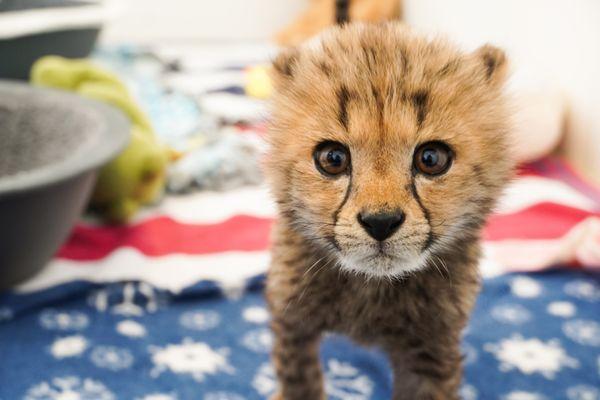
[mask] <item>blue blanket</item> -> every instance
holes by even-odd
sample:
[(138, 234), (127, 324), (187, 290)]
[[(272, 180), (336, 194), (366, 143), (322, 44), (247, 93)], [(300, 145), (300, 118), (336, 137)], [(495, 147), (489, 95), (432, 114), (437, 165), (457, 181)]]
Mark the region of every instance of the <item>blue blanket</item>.
[[(0, 399), (5, 400), (99, 400), (122, 399), (156, 400), (189, 399), (220, 400), (264, 399), (274, 392), (276, 385), (269, 357), (272, 338), (268, 326), (269, 318), (262, 295), (262, 277), (249, 282), (244, 293), (225, 293), (209, 282), (199, 283), (176, 295), (136, 282), (102, 285), (80, 282), (67, 284), (31, 294), (4, 293), (0, 297)], [(464, 338), (465, 372), (462, 394), (464, 399), (540, 400), (545, 399), (600, 400), (600, 277), (591, 273), (567, 271), (554, 271), (535, 275), (509, 275), (487, 280)], [(322, 358), (327, 378), (327, 391), (331, 399), (345, 400), (388, 399), (391, 392), (391, 373), (385, 357), (378, 350), (361, 348), (341, 336), (330, 335), (322, 344)]]

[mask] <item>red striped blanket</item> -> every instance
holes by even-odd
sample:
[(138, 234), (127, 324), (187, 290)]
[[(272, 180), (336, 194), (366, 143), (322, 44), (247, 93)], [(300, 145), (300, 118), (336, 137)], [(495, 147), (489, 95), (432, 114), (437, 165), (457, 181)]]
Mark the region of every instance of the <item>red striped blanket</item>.
[[(128, 226), (102, 226), (86, 220), (77, 225), (70, 238), (44, 272), (21, 286), (22, 290), (34, 290), (73, 280), (104, 282), (122, 280), (140, 280), (176, 292), (200, 280), (214, 280), (232, 288), (239, 286), (248, 278), (264, 272), (268, 264), (269, 231), (275, 215), (275, 208), (265, 187), (251, 187), (223, 193), (199, 192), (183, 196), (168, 196), (158, 205), (145, 211)], [(483, 233), (485, 256), (481, 266), (484, 276), (519, 270), (534, 271), (558, 265), (576, 268), (587, 267), (592, 268), (600, 266), (600, 192), (583, 181), (561, 159), (549, 158), (522, 168), (514, 182), (510, 185)]]

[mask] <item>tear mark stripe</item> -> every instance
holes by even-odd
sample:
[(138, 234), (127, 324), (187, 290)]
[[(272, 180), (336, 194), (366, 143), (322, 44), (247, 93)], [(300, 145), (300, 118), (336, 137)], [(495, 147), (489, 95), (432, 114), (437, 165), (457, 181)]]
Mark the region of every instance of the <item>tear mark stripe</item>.
[(348, 184), (344, 197), (342, 201), (338, 207), (334, 212), (332, 216), (334, 225), (334, 228), (336, 224), (337, 225), (339, 214), (345, 205), (349, 197), (351, 191), (352, 185), (352, 176), (350, 173), (348, 181)]
[(410, 189), (412, 194), (420, 208), (426, 220), (429, 227), (428, 236), (424, 245), (423, 244), (422, 252), (430, 248), (433, 243), (434, 243), (435, 239), (435, 235), (432, 230), (430, 214), (428, 209), (424, 206), (420, 197), (417, 191), (416, 186), (414, 181), (414, 177), (412, 177), (410, 185)]
[(348, 181), (348, 185), (342, 201), (338, 207), (334, 212), (332, 216), (333, 222), (333, 228), (332, 226), (333, 233), (330, 239), (338, 251), (340, 248), (335, 237), (335, 228), (337, 224), (340, 213), (349, 198), (351, 192), (352, 186), (352, 174), (350, 170)]

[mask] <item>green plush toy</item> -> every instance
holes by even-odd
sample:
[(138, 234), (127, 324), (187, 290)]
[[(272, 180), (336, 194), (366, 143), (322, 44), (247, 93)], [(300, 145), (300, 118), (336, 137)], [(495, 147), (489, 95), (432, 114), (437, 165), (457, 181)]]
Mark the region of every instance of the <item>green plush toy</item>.
[(86, 97), (102, 101), (117, 107), (127, 115), (132, 122), (131, 140), (128, 146), (118, 157), (101, 169), (91, 200), (91, 206), (110, 222), (123, 223), (130, 219), (142, 205), (155, 201), (163, 192), (166, 176), (166, 169), (168, 161), (168, 149), (158, 142), (147, 116), (141, 111), (122, 82), (113, 74), (86, 60), (73, 60), (55, 56), (49, 56), (39, 59), (33, 66), (31, 72), (31, 84), (72, 91)]

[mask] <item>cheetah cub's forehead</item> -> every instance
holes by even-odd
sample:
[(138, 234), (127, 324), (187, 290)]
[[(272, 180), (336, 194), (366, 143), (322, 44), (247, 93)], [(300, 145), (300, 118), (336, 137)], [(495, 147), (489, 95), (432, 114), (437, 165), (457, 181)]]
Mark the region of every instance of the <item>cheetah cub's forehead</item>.
[[(497, 92), (504, 82), (507, 66), (503, 52), (491, 46), (484, 46), (472, 54), (464, 54), (443, 39), (427, 40), (399, 24), (373, 25), (354, 24), (343, 28), (334, 28), (315, 38), (299, 48), (287, 50), (274, 61), (278, 108), (282, 112), (287, 106), (298, 112), (305, 111), (314, 117), (327, 117), (328, 105), (332, 105), (331, 93), (335, 94), (339, 103), (347, 108), (350, 102), (366, 103), (364, 108), (382, 113), (396, 133), (415, 133), (410, 124), (422, 124), (431, 111), (467, 114), (470, 106), (484, 106), (486, 102), (497, 103)], [(401, 103), (414, 108), (413, 118), (400, 112), (404, 107), (398, 107)], [(352, 121), (346, 121), (347, 114), (337, 112), (343, 126)], [(305, 102), (299, 110), (295, 101), (303, 97)]]
[(471, 53), (464, 53), (442, 40), (427, 40), (396, 23), (377, 25), (352, 24), (331, 29), (320, 37), (300, 47), (284, 51), (273, 63), (275, 90), (269, 138), (272, 150), (267, 166), (274, 192), (287, 223), (308, 239), (334, 254), (343, 268), (373, 275), (395, 275), (425, 267), (431, 259), (454, 249), (463, 240), (477, 237), (478, 231), (510, 173), (512, 164), (506, 153), (507, 116), (503, 93), (507, 64), (503, 51), (486, 45)]

